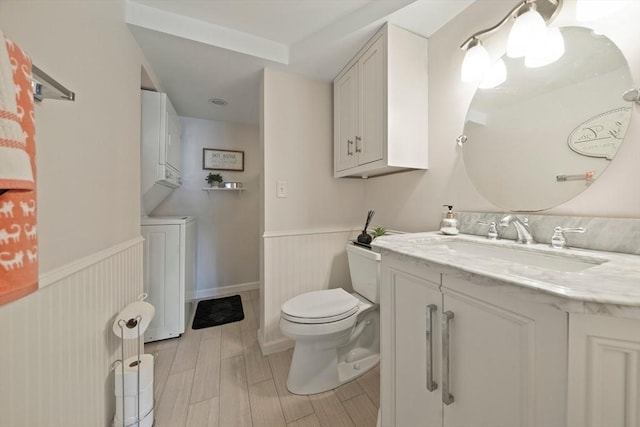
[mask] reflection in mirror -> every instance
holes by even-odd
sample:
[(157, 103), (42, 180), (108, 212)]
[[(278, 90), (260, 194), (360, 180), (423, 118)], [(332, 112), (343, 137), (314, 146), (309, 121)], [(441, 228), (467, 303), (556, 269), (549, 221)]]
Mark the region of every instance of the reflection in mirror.
[(463, 146), (465, 167), (470, 178), (479, 192), (496, 206), (513, 211), (537, 211), (554, 207), (575, 197), (603, 173), (623, 141), (631, 115), (631, 105), (622, 99), (622, 94), (633, 85), (628, 65), (621, 51), (605, 36), (594, 33), (591, 29), (579, 27), (562, 27), (561, 31), (565, 45), (565, 54), (555, 62), (539, 68), (527, 68), (522, 58), (503, 57), (507, 71), (506, 81), (494, 88), (478, 89), (470, 105), (463, 129), (468, 141)]

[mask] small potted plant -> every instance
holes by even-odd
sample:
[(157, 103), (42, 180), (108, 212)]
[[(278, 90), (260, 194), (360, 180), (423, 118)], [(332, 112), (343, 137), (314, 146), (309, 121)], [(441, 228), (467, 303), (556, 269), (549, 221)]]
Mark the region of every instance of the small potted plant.
[(370, 233), (373, 239), (374, 239), (383, 235), (386, 234), (386, 229), (383, 227), (377, 227), (370, 232)]
[(218, 187), (222, 186), (223, 182), (223, 177), (219, 174), (209, 173), (207, 177), (205, 179), (207, 182), (211, 187), (218, 186)]

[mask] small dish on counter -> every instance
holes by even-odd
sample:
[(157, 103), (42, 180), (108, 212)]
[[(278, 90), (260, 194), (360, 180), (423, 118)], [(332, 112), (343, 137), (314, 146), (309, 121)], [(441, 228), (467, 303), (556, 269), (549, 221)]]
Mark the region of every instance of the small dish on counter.
[(243, 185), (242, 186), (242, 182), (224, 182), (223, 184), (223, 188), (232, 189), (241, 189)]

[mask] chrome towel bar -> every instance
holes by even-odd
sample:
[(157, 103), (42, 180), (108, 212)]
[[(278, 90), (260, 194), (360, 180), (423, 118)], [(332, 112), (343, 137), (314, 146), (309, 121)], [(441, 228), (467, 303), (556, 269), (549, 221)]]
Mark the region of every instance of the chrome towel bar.
[(71, 91), (58, 82), (36, 66), (32, 64), (32, 84), (34, 95), (34, 100), (40, 102), (45, 99), (57, 99), (75, 101), (75, 93)]

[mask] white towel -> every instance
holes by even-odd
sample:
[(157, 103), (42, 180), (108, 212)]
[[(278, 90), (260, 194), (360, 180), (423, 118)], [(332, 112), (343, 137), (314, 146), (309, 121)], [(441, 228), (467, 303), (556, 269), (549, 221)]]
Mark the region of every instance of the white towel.
[(13, 78), (14, 68), (18, 67), (17, 61), (11, 59), (8, 51), (4, 35), (0, 30), (0, 190), (12, 189), (17, 190), (34, 190), (34, 176), (31, 166), (30, 158), (26, 150), (26, 135), (20, 123), (20, 119), (25, 110), (17, 105), (16, 92), (18, 88)]

